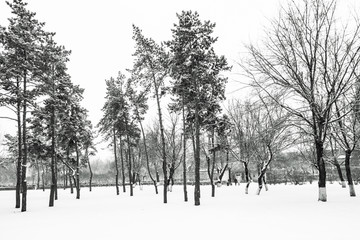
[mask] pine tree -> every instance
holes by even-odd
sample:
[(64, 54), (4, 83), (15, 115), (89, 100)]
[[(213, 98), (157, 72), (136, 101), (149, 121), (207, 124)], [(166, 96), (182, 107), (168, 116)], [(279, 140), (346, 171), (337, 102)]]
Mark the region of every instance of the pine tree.
[(195, 168), (195, 191), (194, 193), (195, 205), (200, 205), (200, 130), (203, 123), (201, 116), (206, 116), (206, 113), (209, 108), (225, 98), (224, 94), (227, 78), (219, 76), (221, 71), (225, 71), (230, 69), (224, 56), (216, 56), (213, 45), (218, 39), (211, 36), (216, 25), (208, 21), (202, 22), (199, 18), (198, 12), (185, 11), (177, 15), (179, 22), (173, 29), (173, 39), (167, 43), (171, 50), (172, 57), (171, 63), (173, 83), (172, 92), (177, 97), (173, 106), (174, 110), (180, 109), (183, 103), (189, 111), (187, 121), (193, 125), (194, 131), (194, 142), (195, 150), (194, 154)]

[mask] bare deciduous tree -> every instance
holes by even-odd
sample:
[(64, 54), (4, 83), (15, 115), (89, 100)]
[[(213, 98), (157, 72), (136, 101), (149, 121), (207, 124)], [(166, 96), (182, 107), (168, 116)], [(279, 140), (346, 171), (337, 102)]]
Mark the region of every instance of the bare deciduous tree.
[(251, 44), (247, 47), (251, 56), (242, 66), (246, 73), (253, 81), (254, 85), (271, 96), (280, 93), (285, 101), (278, 101), (279, 105), (298, 118), (301, 122), (298, 127), (302, 128), (306, 125), (311, 131), (306, 132), (312, 136), (316, 152), (316, 162), (319, 175), (319, 201), (327, 201), (326, 188), (326, 172), (324, 158), (324, 145), (328, 132), (329, 124), (343, 116), (334, 116), (332, 109), (336, 101), (353, 86), (359, 68), (360, 56), (359, 38), (360, 34), (360, 25), (359, 21), (342, 26), (338, 20), (336, 13), (336, 1), (314, 0), (305, 0), (300, 2), (291, 1), (288, 7), (282, 9), (278, 18), (272, 21), (272, 28), (267, 32), (267, 36), (262, 47), (258, 47)]

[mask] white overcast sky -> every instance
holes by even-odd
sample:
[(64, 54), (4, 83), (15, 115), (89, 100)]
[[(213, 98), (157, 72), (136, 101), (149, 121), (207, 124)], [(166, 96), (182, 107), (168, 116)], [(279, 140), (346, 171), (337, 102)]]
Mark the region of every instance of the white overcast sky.
[[(73, 81), (85, 89), (83, 105), (89, 110), (90, 118), (95, 126), (101, 117), (101, 109), (104, 103), (105, 89), (105, 84), (104, 80), (116, 75), (119, 70), (125, 72), (125, 68), (131, 68), (132, 64), (133, 43), (132, 36), (132, 24), (136, 25), (142, 29), (145, 36), (150, 37), (159, 42), (171, 39), (171, 31), (173, 24), (177, 22), (176, 14), (184, 10), (190, 10), (199, 12), (201, 20), (209, 20), (217, 24), (213, 35), (219, 37), (215, 48), (218, 54), (225, 55), (231, 65), (235, 65), (243, 53), (245, 44), (251, 41), (257, 41), (259, 35), (263, 34), (265, 26), (271, 18), (277, 16), (280, 4), (278, 0), (183, 0), (179, 1), (163, 0), (46, 0), (28, 0), (28, 9), (37, 13), (36, 18), (40, 21), (46, 23), (45, 29), (56, 33), (55, 40), (61, 45), (72, 51), (68, 65), (68, 71)], [(236, 81), (243, 81), (237, 73), (236, 66), (230, 76), (227, 92), (230, 98), (240, 94), (236, 90), (243, 87)], [(7, 26), (7, 18), (11, 17), (10, 9), (6, 4), (4, 0), (0, 0), (0, 25)], [(11, 131), (16, 124), (0, 119), (0, 135)], [(339, 0), (343, 2), (354, 4), (357, 0)], [(0, 109), (0, 114), (4, 113), (4, 109)]]

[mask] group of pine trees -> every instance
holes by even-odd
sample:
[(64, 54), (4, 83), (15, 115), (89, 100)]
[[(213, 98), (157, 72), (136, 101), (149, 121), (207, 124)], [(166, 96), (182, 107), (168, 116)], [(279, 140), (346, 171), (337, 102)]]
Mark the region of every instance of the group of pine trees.
[(73, 84), (67, 70), (66, 64), (69, 59), (70, 52), (53, 40), (55, 33), (44, 31), (44, 24), (35, 18), (35, 13), (26, 9), (26, 3), (21, 0), (6, 3), (11, 9), (13, 17), (9, 18), (9, 26), (0, 28), (0, 76), (1, 80), (0, 105), (14, 113), (14, 117), (10, 116), (6, 118), (17, 123), (17, 136), (6, 135), (6, 139), (11, 155), (17, 158), (16, 169), (17, 180), (16, 187), (16, 209), (21, 207), (21, 211), (27, 211), (27, 171), (32, 165), (39, 173), (46, 168), (51, 168), (51, 188), (49, 202), (49, 206), (54, 206), (54, 202), (57, 198), (57, 179), (59, 161), (67, 167), (67, 171), (77, 188), (77, 198), (80, 198), (79, 170), (82, 161), (86, 161), (87, 155), (91, 153), (93, 145), (92, 127), (87, 117), (87, 111), (81, 105), (82, 95), (84, 90), (78, 86)]

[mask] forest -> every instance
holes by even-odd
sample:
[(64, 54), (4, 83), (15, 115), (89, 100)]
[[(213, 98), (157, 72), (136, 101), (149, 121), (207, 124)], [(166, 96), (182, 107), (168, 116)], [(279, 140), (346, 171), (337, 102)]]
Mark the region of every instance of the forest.
[[(280, 9), (278, 17), (270, 20), (271, 29), (267, 29), (263, 41), (246, 44), (247, 53), (231, 65), (225, 56), (217, 54), (214, 47), (219, 37), (213, 35), (217, 25), (209, 20), (203, 20), (196, 11), (182, 11), (176, 15), (178, 20), (171, 30), (172, 38), (161, 43), (144, 34), (140, 27), (133, 25), (133, 63), (131, 69), (119, 69), (118, 75), (105, 80), (106, 94), (103, 104), (101, 120), (92, 124), (82, 102), (85, 89), (75, 84), (68, 73), (67, 64), (71, 59), (71, 51), (54, 41), (55, 33), (44, 31), (45, 23), (36, 19), (36, 14), (28, 9), (24, 0), (13, 0), (7, 4), (12, 13), (8, 26), (0, 26), (0, 107), (10, 110), (13, 114), (0, 117), (17, 124), (16, 133), (5, 135), (0, 154), (0, 189), (15, 189), (15, 208), (27, 211), (27, 190), (49, 191), (48, 207), (54, 207), (58, 197), (58, 188), (68, 188), (77, 200), (81, 198), (81, 189), (103, 186), (114, 187), (118, 196), (121, 191), (134, 195), (133, 187), (152, 186), (155, 194), (162, 194), (162, 202), (167, 203), (174, 184), (182, 186), (184, 202), (189, 200), (188, 185), (194, 186), (194, 206), (200, 205), (201, 188), (211, 187), (211, 196), (215, 197), (216, 189), (222, 185), (246, 184), (244, 195), (248, 194), (251, 183), (256, 185), (258, 195), (271, 184), (293, 184), (318, 183), (318, 200), (325, 203), (328, 199), (326, 189), (327, 183), (340, 182), (339, 189), (348, 187), (351, 198), (356, 196), (354, 185), (360, 181), (359, 155), (360, 121), (359, 103), (360, 23), (357, 15), (346, 22), (337, 14), (337, 0), (316, 0), (290, 1)], [(241, 70), (240, 76), (247, 80), (250, 94), (227, 100), (225, 92), (229, 74), (235, 63)], [(98, 141), (105, 142), (114, 155), (110, 163), (96, 158)], [(150, 111), (156, 116), (151, 122), (147, 116)]]

